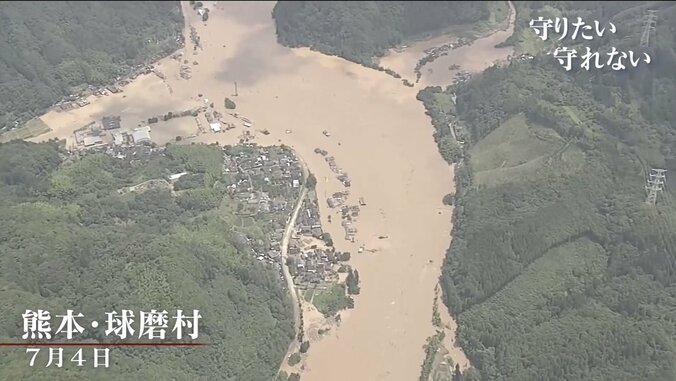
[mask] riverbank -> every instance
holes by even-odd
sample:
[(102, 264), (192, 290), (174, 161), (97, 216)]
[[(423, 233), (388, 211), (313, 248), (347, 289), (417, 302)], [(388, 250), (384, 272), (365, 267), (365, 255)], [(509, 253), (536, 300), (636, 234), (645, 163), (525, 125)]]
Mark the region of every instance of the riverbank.
[(444, 33), (435, 37), (413, 43), (405, 49), (392, 49), (389, 54), (382, 58), (379, 63), (383, 67), (393, 70), (411, 82), (415, 83), (415, 87), (420, 89), (430, 86), (446, 86), (452, 84), (454, 76), (458, 73), (464, 71), (471, 73), (479, 73), (496, 62), (502, 61), (514, 52), (513, 47), (495, 48), (497, 44), (505, 41), (513, 33), (516, 19), (516, 10), (513, 3), (509, 1), (508, 21), (498, 31), (476, 39), (472, 40), (471, 44), (454, 48), (445, 55), (440, 56), (425, 64), (420, 70), (421, 74), (420, 80), (416, 82), (416, 73), (415, 68), (419, 61), (427, 55), (426, 51), (451, 43), (456, 43), (459, 35)]

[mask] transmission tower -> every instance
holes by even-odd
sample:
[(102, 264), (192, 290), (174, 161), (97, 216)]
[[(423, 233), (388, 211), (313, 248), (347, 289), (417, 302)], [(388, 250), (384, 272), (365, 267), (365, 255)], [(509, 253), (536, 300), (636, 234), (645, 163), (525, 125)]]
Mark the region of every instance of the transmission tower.
[(658, 192), (663, 191), (662, 186), (664, 185), (665, 175), (666, 170), (662, 169), (651, 169), (651, 172), (649, 176), (648, 184), (646, 187), (648, 194), (646, 201), (647, 204), (651, 205), (655, 205)]
[(640, 44), (641, 47), (646, 48), (649, 46), (650, 37), (651, 31), (655, 30), (656, 26), (657, 17), (656, 12), (658, 11), (652, 10), (648, 10), (646, 15), (644, 17), (644, 26)]

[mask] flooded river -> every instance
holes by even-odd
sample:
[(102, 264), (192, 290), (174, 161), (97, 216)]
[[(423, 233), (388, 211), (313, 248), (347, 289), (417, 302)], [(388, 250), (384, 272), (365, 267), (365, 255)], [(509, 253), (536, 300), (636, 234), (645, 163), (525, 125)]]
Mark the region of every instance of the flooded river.
[[(93, 99), (89, 106), (68, 112), (50, 112), (41, 118), (54, 130), (34, 140), (56, 137), (72, 139), (72, 131), (107, 114), (121, 114), (123, 127), (135, 127), (151, 116), (214, 102), (216, 110), (225, 113), (224, 98), (229, 96), (237, 103), (237, 111), (254, 122), (253, 130), (269, 130), (269, 135), (257, 134), (256, 142), (263, 145), (284, 143), (295, 149), (318, 179), (317, 189), (324, 227), (334, 238), (338, 250), (352, 252), (351, 264), (360, 272), (361, 293), (356, 299), (356, 308), (345, 314), (341, 325), (311, 346), (302, 377), (304, 381), (365, 380), (409, 381), (417, 379), (424, 356), (423, 344), (435, 332), (431, 322), (434, 293), (443, 259), (451, 239), (451, 208), (442, 204), (443, 195), (453, 191), (453, 170), (441, 157), (432, 138), (433, 129), (421, 103), (415, 99), (418, 88), (410, 88), (384, 73), (304, 49), (288, 49), (277, 44), (271, 12), (274, 2), (204, 2), (212, 10), (206, 23), (185, 3), (184, 8), (188, 23), (196, 28), (202, 44), (195, 55), (189, 42), (183, 56), (192, 63), (192, 78), (188, 80), (179, 77), (180, 61), (168, 57), (157, 64), (165, 79), (152, 75), (143, 76), (124, 88), (124, 93)], [(334, 209), (329, 209), (324, 201), (328, 195), (345, 189), (322, 157), (314, 152), (315, 148), (326, 150), (351, 179), (350, 204), (362, 196), (367, 203), (359, 215), (357, 240), (353, 243), (343, 240), (344, 232)], [(153, 125), (151, 137), (160, 144), (197, 133), (194, 117), (187, 117)], [(220, 134), (206, 133), (186, 141), (210, 143), (234, 144), (245, 129), (234, 119), (237, 128)], [(476, 57), (476, 49), (492, 49), (477, 43), (456, 54)], [(460, 349), (452, 350), (456, 361), (466, 367), (467, 361)], [(372, 250), (357, 254), (360, 245)], [(333, 225), (326, 219), (334, 214)], [(235, 81), (238, 95), (233, 97)], [(321, 133), (330, 130), (330, 138)]]

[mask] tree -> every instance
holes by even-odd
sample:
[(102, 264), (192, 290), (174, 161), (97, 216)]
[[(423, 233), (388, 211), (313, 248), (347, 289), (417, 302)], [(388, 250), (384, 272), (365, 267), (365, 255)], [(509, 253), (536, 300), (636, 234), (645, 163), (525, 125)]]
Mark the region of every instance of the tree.
[[(453, 239), (444, 261), (441, 280), (444, 300), (452, 314), (459, 316), (458, 340), (484, 379), (525, 380), (535, 377), (540, 380), (645, 379), (673, 380), (675, 350), (670, 340), (663, 345), (664, 358), (650, 357), (649, 348), (673, 327), (663, 322), (676, 320), (676, 312), (662, 309), (676, 302), (671, 287), (676, 281), (676, 271), (664, 271), (676, 254), (672, 242), (676, 209), (665, 204), (659, 207), (661, 216), (649, 213), (640, 202), (645, 199), (643, 179), (634, 177), (650, 161), (668, 170), (676, 170), (673, 149), (676, 118), (654, 122), (641, 105), (667, 105), (676, 86), (673, 67), (660, 72), (655, 66), (618, 75), (609, 71), (565, 72), (543, 53), (528, 61), (513, 61), (508, 66), (492, 68), (451, 89), (427, 89), (419, 93), (435, 129), (435, 138), (446, 159), (453, 158), (446, 108), (457, 95), (453, 120), (462, 126), (473, 157), (462, 155), (457, 167)], [(598, 40), (595, 50), (630, 50), (632, 42), (617, 38)], [(558, 2), (554, 7), (564, 15), (590, 11), (582, 2)], [(517, 13), (526, 19), (542, 11), (535, 4), (516, 2)], [(641, 35), (641, 20), (629, 18), (625, 25), (627, 35)], [(619, 2), (600, 5), (609, 16), (631, 5)], [(565, 167), (574, 160), (584, 161), (585, 170), (569, 170)], [(522, 34), (515, 31), (513, 43), (522, 48)], [(469, 370), (463, 373), (464, 381), (477, 380)], [(563, 144), (542, 143), (550, 136)], [(544, 147), (543, 154), (534, 154), (531, 147)], [(530, 359), (528, 369), (519, 366), (524, 358)], [(644, 229), (645, 225), (663, 225), (663, 229)], [(673, 52), (672, 39), (663, 45)], [(672, 26), (676, 14), (669, 13)], [(651, 149), (655, 154), (647, 155), (644, 150)], [(454, 380), (461, 379), (456, 370)]]
[(452, 379), (452, 381), (464, 381), (464, 378), (461, 370), (459, 364), (456, 364)]
[(346, 283), (348, 294), (353, 295), (358, 295), (360, 291), (359, 286), (358, 272), (354, 271), (350, 268), (348, 271), (348, 275), (346, 279)]
[[(234, 200), (213, 187), (206, 174), (221, 171), (223, 152), (219, 147), (200, 145), (172, 145), (156, 152), (119, 159), (104, 153), (83, 153), (71, 156), (56, 142), (38, 144), (18, 141), (0, 145), (0, 252), (1, 316), (15, 316), (25, 311), (27, 301), (52, 311), (64, 311), (76, 299), (84, 316), (94, 316), (123, 301), (138, 313), (144, 304), (157, 305), (176, 303), (177, 308), (208, 308), (225, 319), (207, 319), (200, 321), (200, 331), (207, 331), (214, 342), (203, 350), (204, 357), (194, 364), (189, 357), (177, 358), (165, 351), (149, 357), (132, 352), (118, 353), (120, 379), (134, 379), (136, 373), (153, 374), (162, 379), (223, 379), (222, 369), (228, 369), (228, 378), (239, 380), (272, 380), (289, 346), (294, 337), (292, 304), (276, 271), (261, 264), (250, 254), (252, 246), (238, 235), (225, 233), (231, 226), (215, 214), (219, 205), (233, 207)], [(163, 185), (121, 195), (116, 191), (132, 185), (160, 179), (189, 167), (191, 174), (184, 176), (191, 189), (176, 196)], [(23, 357), (3, 354), (0, 358), (0, 380), (16, 379), (17, 364), (23, 364)], [(198, 204), (203, 211), (184, 206), (183, 194), (205, 195), (211, 208)], [(21, 332), (2, 319), (0, 329), (6, 340), (20, 340)], [(33, 369), (29, 379), (61, 379), (47, 374), (49, 368)], [(269, 226), (267, 220), (251, 219), (252, 228), (257, 229)], [(242, 356), (219, 356), (232, 344)], [(106, 340), (103, 332), (90, 331), (89, 338), (96, 341)], [(82, 369), (81, 379), (97, 379), (91, 369)], [(98, 292), (82, 293), (77, 291), (84, 282)], [(16, 269), (30, 267), (31, 271), (16, 277)], [(182, 266), (204, 269), (197, 273), (181, 270)], [(218, 284), (228, 284), (226, 292), (219, 290)], [(246, 340), (258, 336), (266, 340)], [(260, 320), (272, 323), (259, 325)], [(179, 288), (186, 293), (174, 293)], [(210, 303), (217, 299), (224, 303)]]
[(309, 341), (305, 341), (301, 344), (300, 349), (300, 353), (306, 353), (308, 350), (310, 346), (310, 342)]
[(232, 99), (226, 97), (224, 103), (225, 108), (228, 109), (235, 109), (236, 107), (236, 106), (235, 102), (231, 100)]
[(293, 373), (289, 376), (288, 381), (300, 381), (301, 379), (300, 375), (297, 373)]
[(314, 174), (310, 173), (307, 178), (306, 183), (307, 188), (310, 190), (314, 190), (316, 186), (317, 182), (317, 180)]
[(449, 193), (450, 194), (446, 194), (443, 198), (443, 204), (446, 205), (451, 206), (454, 204), (455, 198), (455, 194)]
[[(388, 49), (400, 44), (404, 39), (454, 25), (467, 24), (487, 19), (492, 14), (484, 2), (444, 2), (422, 1), (411, 2), (401, 1), (379, 2), (375, 1), (361, 2), (323, 2), (295, 1), (293, 2), (278, 2), (272, 11), (277, 29), (279, 42), (286, 46), (295, 47), (308, 46), (327, 54), (339, 56), (374, 68), (379, 68), (373, 62), (374, 57), (382, 56)], [(386, 27), (374, 29), (374, 25), (382, 25)]]
[(439, 138), (438, 143), (439, 149), (442, 156), (447, 162), (451, 163), (455, 163), (459, 161), (462, 157), (463, 152), (461, 147), (455, 140), (452, 136), (447, 135)]
[(330, 247), (333, 246), (333, 242), (330, 233), (326, 232), (323, 232), (321, 236), (321, 238), (325, 243), (326, 245)]
[(289, 356), (288, 363), (289, 366), (294, 366), (301, 362), (301, 355), (297, 352)]
[[(0, 58), (0, 132), (4, 128), (11, 129), (46, 111), (51, 106), (62, 100), (89, 94), (88, 84), (98, 88), (113, 84), (117, 77), (131, 75), (137, 66), (142, 66), (176, 49), (179, 45), (177, 38), (181, 33), (183, 22), (178, 3), (166, 2), (102, 2), (84, 6), (77, 2), (63, 1), (45, 3), (39, 8), (31, 8), (28, 3), (16, 2), (3, 2), (0, 12), (3, 20), (0, 24), (0, 48), (3, 52)], [(87, 30), (88, 38), (82, 38), (82, 30)], [(151, 39), (152, 44), (140, 43)], [(18, 48), (21, 53), (11, 53)]]
[(476, 368), (470, 367), (463, 372), (464, 381), (481, 381), (481, 379), (479, 373)]

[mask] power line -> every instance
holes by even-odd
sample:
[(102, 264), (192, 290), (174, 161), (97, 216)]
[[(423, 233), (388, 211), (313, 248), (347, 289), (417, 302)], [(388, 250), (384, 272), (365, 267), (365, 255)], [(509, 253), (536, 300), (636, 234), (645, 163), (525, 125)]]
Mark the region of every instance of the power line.
[(650, 41), (650, 37), (651, 31), (655, 30), (656, 26), (657, 17), (656, 12), (658, 11), (652, 10), (648, 10), (646, 15), (644, 17), (644, 25), (643, 32), (641, 37), (640, 46), (644, 48), (648, 48)]
[(664, 181), (666, 177), (665, 175), (666, 169), (652, 169), (647, 182), (646, 190), (648, 190), (648, 195), (646, 201), (649, 205), (656, 205), (657, 194), (663, 190)]

